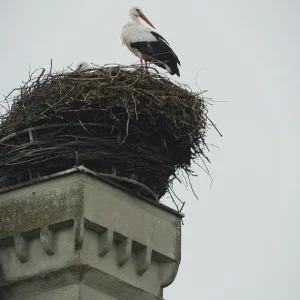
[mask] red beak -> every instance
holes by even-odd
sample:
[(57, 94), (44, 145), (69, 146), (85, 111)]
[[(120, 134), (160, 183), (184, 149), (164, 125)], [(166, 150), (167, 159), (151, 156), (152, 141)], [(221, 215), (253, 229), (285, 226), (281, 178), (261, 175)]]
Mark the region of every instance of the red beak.
[(141, 14), (138, 16), (142, 19), (153, 28), (155, 29), (155, 28), (145, 15), (141, 13)]

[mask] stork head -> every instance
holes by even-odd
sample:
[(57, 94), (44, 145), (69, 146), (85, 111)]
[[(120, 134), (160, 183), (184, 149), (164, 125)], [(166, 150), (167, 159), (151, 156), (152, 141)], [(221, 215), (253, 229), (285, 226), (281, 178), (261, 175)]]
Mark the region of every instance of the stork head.
[(137, 6), (133, 6), (129, 11), (129, 14), (133, 21), (138, 22), (139, 22), (139, 18), (140, 18), (146, 22), (149, 25), (153, 28), (155, 29), (155, 28), (152, 24), (144, 14), (141, 8)]
[(83, 62), (79, 62), (76, 66), (76, 70), (74, 71), (79, 72), (89, 69), (90, 67), (89, 63), (85, 61), (81, 61)]

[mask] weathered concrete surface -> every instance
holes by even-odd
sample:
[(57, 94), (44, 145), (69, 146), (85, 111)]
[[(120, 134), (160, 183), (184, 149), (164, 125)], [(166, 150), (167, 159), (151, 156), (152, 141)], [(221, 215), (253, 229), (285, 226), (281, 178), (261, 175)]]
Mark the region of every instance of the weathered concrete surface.
[(86, 174), (78, 172), (0, 193), (0, 286), (1, 292), (0, 299), (109, 299), (148, 300), (161, 299), (163, 288), (172, 283), (176, 276), (180, 261), (181, 237), (181, 216), (156, 204), (142, 200)]

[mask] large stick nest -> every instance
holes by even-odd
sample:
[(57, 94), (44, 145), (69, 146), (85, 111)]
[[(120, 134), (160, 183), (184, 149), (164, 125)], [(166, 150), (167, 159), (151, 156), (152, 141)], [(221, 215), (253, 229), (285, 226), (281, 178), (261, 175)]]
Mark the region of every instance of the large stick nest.
[(31, 76), (29, 80), (19, 91), (18, 95), (13, 96), (13, 104), (10, 110), (0, 118), (0, 188), (5, 187), (29, 180), (38, 176), (44, 176), (82, 165), (94, 171), (128, 185), (137, 192), (153, 196), (160, 199), (168, 190), (173, 179), (177, 177), (180, 168), (189, 174), (191, 162), (203, 155), (207, 124), (207, 110), (205, 101), (200, 93), (196, 94), (187, 88), (173, 83), (165, 77), (154, 72), (146, 73), (135, 67), (105, 66), (78, 73), (74, 72), (51, 73), (45, 74), (44, 70), (38, 77)]

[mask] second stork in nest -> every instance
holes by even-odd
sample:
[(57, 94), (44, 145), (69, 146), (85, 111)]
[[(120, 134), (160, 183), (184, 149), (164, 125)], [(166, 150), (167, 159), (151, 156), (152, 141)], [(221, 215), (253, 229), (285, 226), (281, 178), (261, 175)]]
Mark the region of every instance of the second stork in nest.
[(82, 62), (79, 62), (76, 66), (75, 72), (79, 72), (84, 71), (89, 69), (90, 67), (89, 63), (85, 61), (80, 61)]
[(160, 67), (167, 70), (170, 74), (180, 76), (178, 65), (180, 65), (180, 62), (177, 56), (171, 48), (169, 44), (161, 35), (149, 28), (142, 25), (139, 18), (143, 19), (147, 23), (154, 29), (156, 28), (152, 24), (142, 12), (141, 8), (137, 7), (130, 8), (129, 14), (133, 22), (129, 22), (124, 25), (122, 30), (121, 37), (123, 44), (126, 45), (133, 54), (140, 58), (142, 68), (143, 66), (143, 60), (145, 63), (145, 67), (147, 70), (147, 62), (151, 62)]

